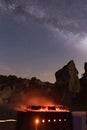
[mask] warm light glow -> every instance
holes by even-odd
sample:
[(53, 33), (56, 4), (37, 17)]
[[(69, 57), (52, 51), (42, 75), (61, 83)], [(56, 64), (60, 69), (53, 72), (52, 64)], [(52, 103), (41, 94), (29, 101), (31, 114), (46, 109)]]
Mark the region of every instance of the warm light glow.
[(47, 121), (50, 122), (50, 119)]
[(40, 112), (44, 111), (42, 112), (48, 112), (46, 111), (51, 112), (68, 112), (70, 111), (66, 109), (61, 105), (57, 106), (28, 106), (27, 109), (26, 107), (27, 111), (36, 111), (34, 112), (38, 111), (36, 112), (42, 111)]
[(52, 120), (55, 122), (56, 122), (56, 119)]
[(59, 123), (60, 122), (63, 120), (59, 119)]
[(0, 123), (9, 122), (16, 122), (16, 120), (14, 119), (8, 119), (6, 120), (0, 120)]
[(39, 119), (35, 119), (35, 123), (38, 124), (39, 124)]
[(42, 123), (45, 123), (45, 120), (43, 118)]
[(65, 123), (67, 120), (68, 119), (64, 119)]

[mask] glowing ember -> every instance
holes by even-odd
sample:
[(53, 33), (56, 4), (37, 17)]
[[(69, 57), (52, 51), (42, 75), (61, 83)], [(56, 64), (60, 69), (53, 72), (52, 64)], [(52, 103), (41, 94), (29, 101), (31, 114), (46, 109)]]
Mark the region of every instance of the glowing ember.
[[(57, 106), (29, 106), (27, 107), (27, 111), (31, 111), (40, 112), (68, 112), (70, 111), (66, 109), (61, 105)], [(54, 121), (55, 121), (55, 120), (54, 119)]]
[(69, 112), (69, 110), (65, 108), (61, 105), (55, 106), (25, 106), (27, 105), (23, 106), (25, 105), (19, 105), (21, 106), (16, 106), (15, 109), (19, 111), (28, 112), (28, 111), (35, 112)]
[(18, 97), (17, 95), (15, 99), (14, 97), (15, 103), (12, 103), (12, 107), (18, 111), (21, 111), (26, 112), (30, 111), (41, 112), (39, 111), (44, 112), (49, 112), (47, 111), (52, 112), (66, 112), (70, 111), (68, 110), (61, 105), (59, 105), (57, 106), (52, 100), (47, 97), (44, 96), (42, 92), (39, 92), (35, 90), (35, 91), (30, 92), (26, 92), (26, 94), (23, 92), (22, 91)]

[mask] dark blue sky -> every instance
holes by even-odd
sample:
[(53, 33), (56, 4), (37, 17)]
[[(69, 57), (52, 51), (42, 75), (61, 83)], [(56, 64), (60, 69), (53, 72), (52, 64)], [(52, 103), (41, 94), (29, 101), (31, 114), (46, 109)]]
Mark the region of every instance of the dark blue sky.
[(79, 70), (80, 74), (80, 75), (84, 72), (83, 68), (84, 66), (84, 62), (87, 61), (87, 14), (87, 1), (85, 0), (51, 0), (17, 0), (0, 0), (0, 74), (16, 74), (14, 75), (30, 78), (33, 76), (35, 76), (40, 79), (44, 81), (49, 81), (54, 82), (55, 80), (54, 73), (59, 69), (63, 67), (68, 62), (73, 59), (75, 61), (77, 69)]

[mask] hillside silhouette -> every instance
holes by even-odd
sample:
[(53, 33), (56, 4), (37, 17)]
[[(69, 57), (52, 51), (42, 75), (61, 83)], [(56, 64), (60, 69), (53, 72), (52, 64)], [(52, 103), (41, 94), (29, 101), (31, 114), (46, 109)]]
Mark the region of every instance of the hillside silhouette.
[[(86, 99), (87, 91), (87, 63), (84, 64), (84, 68), (85, 72), (79, 80), (78, 75), (78, 71), (73, 60), (72, 59), (69, 63), (56, 72), (55, 73), (56, 82), (54, 83), (46, 82), (40, 81), (42, 80), (35, 78), (37, 77), (31, 77), (33, 78), (29, 79), (18, 77), (14, 75), (4, 76), (5, 75), (0, 75), (0, 106), (8, 106), (13, 109), (15, 109), (21, 105), (19, 104), (26, 105), (42, 105), (40, 101), (45, 99), (45, 101), (44, 102), (48, 100), (50, 100), (50, 102), (54, 102), (54, 104), (61, 104), (67, 107), (72, 111), (78, 111), (76, 110), (86, 111), (87, 109), (87, 103)], [(35, 100), (36, 98), (36, 102)]]

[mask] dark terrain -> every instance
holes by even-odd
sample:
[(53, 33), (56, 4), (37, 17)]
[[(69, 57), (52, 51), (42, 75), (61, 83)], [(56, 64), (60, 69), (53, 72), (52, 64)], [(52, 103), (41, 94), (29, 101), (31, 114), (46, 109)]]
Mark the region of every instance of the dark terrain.
[[(80, 79), (78, 77), (78, 71), (76, 68), (74, 61), (73, 60), (71, 61), (61, 69), (59, 70), (55, 73), (56, 81), (55, 83), (45, 82), (43, 82), (35, 77), (30, 78), (32, 79), (21, 78), (14, 75), (4, 76), (5, 75), (0, 75), (0, 120), (3, 119), (16, 119), (18, 111), (14, 111), (18, 109), (17, 107), (25, 105), (38, 105), (38, 104), (33, 104), (37, 102), (36, 100), (38, 100), (39, 106), (40, 105), (45, 105), (46, 101), (48, 105), (49, 100), (53, 102), (55, 103), (53, 104), (61, 104), (72, 111), (87, 111), (87, 99), (86, 101), (87, 93), (87, 63), (84, 64), (84, 68), (85, 72), (84, 73)], [(8, 122), (6, 123), (0, 123), (0, 130), (15, 130), (16, 122)], [(47, 101), (48, 99), (48, 103)], [(29, 104), (30, 103), (32, 104)]]
[[(6, 106), (10, 106), (13, 110), (13, 108), (16, 109), (15, 107), (21, 104), (21, 103), (25, 105), (29, 105), (34, 95), (35, 96), (40, 99), (41, 96), (47, 99), (49, 99), (56, 104), (61, 104), (67, 107), (71, 110), (75, 110), (76, 111), (81, 110), (86, 111), (87, 109), (87, 103), (86, 99), (87, 91), (87, 63), (85, 63), (84, 68), (85, 71), (83, 75), (79, 80), (78, 75), (78, 71), (76, 68), (74, 61), (73, 60), (71, 61), (61, 69), (59, 70), (55, 73), (56, 81), (55, 83), (45, 82), (43, 82), (35, 77), (33, 77), (30, 79), (22, 78), (14, 76), (16, 75), (12, 75), (6, 76), (0, 75), (0, 104)], [(36, 105), (34, 103), (30, 105)], [(30, 101), (28, 101), (29, 99)]]

